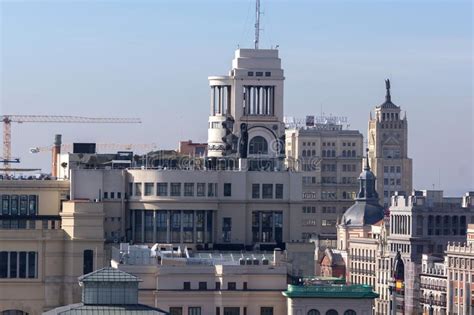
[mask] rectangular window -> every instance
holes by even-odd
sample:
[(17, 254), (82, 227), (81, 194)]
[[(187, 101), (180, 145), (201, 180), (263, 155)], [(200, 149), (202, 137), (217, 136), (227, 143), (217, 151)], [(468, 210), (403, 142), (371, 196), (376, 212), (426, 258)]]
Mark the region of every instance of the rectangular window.
[(154, 183), (145, 183), (145, 196), (150, 196), (154, 195)]
[(20, 198), (20, 215), (27, 215), (28, 205), (28, 196), (26, 195), (21, 195)]
[(232, 218), (226, 217), (224, 217), (223, 220), (222, 233), (222, 237), (224, 242), (230, 242), (231, 240), (232, 221)]
[(8, 276), (8, 252), (4, 251), (3, 251), (1, 252), (0, 253), (0, 278), (7, 278)]
[(199, 282), (199, 290), (207, 290), (207, 282)]
[(215, 288), (216, 290), (220, 290), (221, 288), (221, 283), (219, 282), (215, 282)]
[(248, 283), (247, 282), (243, 282), (243, 290), (248, 290)]
[(18, 195), (12, 195), (11, 198), (11, 215), (18, 215)]
[(174, 196), (181, 196), (181, 183), (171, 183), (171, 194), (169, 195)]
[(217, 184), (213, 183), (208, 183), (208, 197), (216, 197), (217, 195)]
[(10, 214), (10, 196), (6, 195), (3, 195), (2, 198), (2, 213), (3, 215), (7, 215)]
[(262, 198), (265, 199), (272, 199), (273, 197), (273, 184), (262, 184)]
[(19, 278), (26, 278), (26, 274), (27, 264), (26, 259), (27, 261), (27, 253), (25, 252), (19, 252)]
[(275, 189), (275, 198), (278, 199), (283, 199), (283, 184), (276, 184)]
[(236, 290), (236, 282), (228, 282), (228, 284), (227, 289), (230, 290)]
[(205, 187), (206, 187), (205, 183), (197, 183), (197, 196), (200, 197), (204, 197), (205, 195)]
[(157, 183), (157, 196), (167, 196), (168, 194), (168, 183)]
[(141, 196), (142, 194), (142, 183), (136, 183), (134, 184), (135, 188), (134, 186), (135, 190), (135, 194), (133, 195), (137, 196)]
[(260, 197), (260, 184), (252, 184), (252, 198), (255, 199), (259, 199)]
[(226, 197), (230, 197), (232, 193), (232, 188), (231, 183), (224, 183), (224, 196)]
[(10, 252), (10, 271), (9, 278), (17, 278), (17, 252)]
[(183, 311), (182, 307), (170, 307), (169, 310), (170, 315), (183, 315)]
[(273, 309), (273, 307), (261, 307), (260, 310), (260, 315), (272, 315), (274, 314)]
[(189, 282), (184, 282), (183, 285), (183, 290), (191, 290), (191, 283)]
[(113, 199), (115, 199), (115, 193), (113, 192), (110, 193), (110, 198)]
[(103, 199), (108, 199), (108, 192), (104, 192), (103, 195)]
[(189, 307), (188, 310), (188, 315), (201, 315), (201, 307)]
[(117, 192), (117, 198), (120, 199), (122, 198), (121, 192)]
[(271, 72), (265, 72), (265, 76), (268, 77), (272, 76), (271, 75)]
[(263, 72), (256, 72), (256, 76), (259, 77), (263, 76)]
[(194, 183), (184, 183), (184, 196), (186, 196), (190, 197), (194, 196)]
[(238, 307), (224, 307), (224, 310), (223, 315), (240, 315), (240, 308)]

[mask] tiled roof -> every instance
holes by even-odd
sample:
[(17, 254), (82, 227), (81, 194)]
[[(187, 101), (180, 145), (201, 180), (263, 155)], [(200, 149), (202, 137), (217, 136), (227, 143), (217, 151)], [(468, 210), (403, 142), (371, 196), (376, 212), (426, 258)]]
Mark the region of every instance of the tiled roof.
[(164, 315), (169, 314), (161, 309), (151, 307), (144, 305), (139, 304), (135, 305), (84, 305), (83, 303), (79, 303), (57, 308), (49, 311), (43, 314), (50, 315), (92, 315), (96, 314), (105, 315)]
[(85, 275), (79, 277), (79, 282), (140, 282), (141, 280), (137, 277), (123, 271), (110, 267), (104, 267), (104, 268), (97, 270)]
[(309, 286), (299, 285), (288, 285), (287, 291), (283, 292), (283, 295), (290, 298), (336, 298), (369, 299), (373, 299), (378, 297), (378, 294), (373, 291), (371, 286), (361, 285), (313, 285)]

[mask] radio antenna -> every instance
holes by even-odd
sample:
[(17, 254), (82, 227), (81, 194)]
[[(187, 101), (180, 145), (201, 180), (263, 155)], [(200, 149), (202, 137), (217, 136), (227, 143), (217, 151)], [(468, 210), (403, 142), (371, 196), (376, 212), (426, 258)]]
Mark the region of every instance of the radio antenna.
[(260, 24), (260, 13), (261, 15), (260, 6), (260, 0), (256, 0), (256, 12), (255, 31), (255, 38), (254, 42), (255, 46), (255, 49), (259, 49), (259, 42)]

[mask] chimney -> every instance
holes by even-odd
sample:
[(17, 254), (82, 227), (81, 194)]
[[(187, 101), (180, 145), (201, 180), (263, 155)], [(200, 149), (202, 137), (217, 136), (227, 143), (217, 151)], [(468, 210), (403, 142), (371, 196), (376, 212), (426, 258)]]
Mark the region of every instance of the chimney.
[(52, 148), (52, 167), (51, 174), (52, 172), (52, 177), (57, 177), (58, 175), (58, 163), (59, 155), (61, 152), (62, 137), (60, 134), (56, 134), (55, 137), (54, 144)]

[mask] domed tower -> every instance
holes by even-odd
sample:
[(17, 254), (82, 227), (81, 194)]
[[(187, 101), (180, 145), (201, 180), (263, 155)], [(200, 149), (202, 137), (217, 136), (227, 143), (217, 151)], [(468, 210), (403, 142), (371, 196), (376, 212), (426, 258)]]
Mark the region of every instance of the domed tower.
[(358, 178), (360, 187), (355, 203), (349, 208), (347, 209), (342, 218), (341, 225), (348, 226), (353, 226), (360, 227), (368, 225), (372, 225), (378, 222), (384, 218), (384, 208), (379, 203), (379, 197), (376, 188), (376, 177), (370, 168), (368, 155), (367, 155), (364, 169)]

